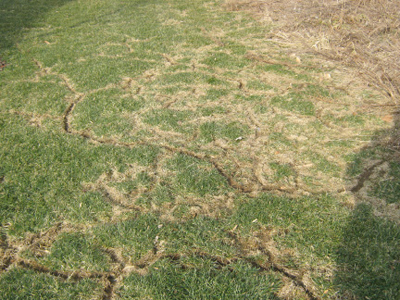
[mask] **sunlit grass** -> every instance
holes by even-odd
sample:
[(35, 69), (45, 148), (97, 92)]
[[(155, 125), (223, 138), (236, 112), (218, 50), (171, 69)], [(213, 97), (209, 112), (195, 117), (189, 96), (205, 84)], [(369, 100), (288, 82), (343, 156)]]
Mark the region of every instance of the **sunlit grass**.
[[(359, 151), (376, 131), (385, 127), (382, 121), (358, 110), (352, 98), (333, 86), (320, 81), (314, 71), (289, 66), (290, 58), (264, 40), (270, 29), (243, 13), (224, 10), (219, 1), (141, 1), (5, 0), (0, 3), (0, 39), (0, 58), (8, 63), (0, 75), (0, 284), (5, 299), (285, 299), (285, 290), (294, 299), (305, 299), (312, 294), (333, 299), (339, 290), (367, 297), (396, 299), (398, 266), (396, 259), (398, 242), (397, 225), (377, 218), (364, 206), (352, 212), (344, 200), (352, 196), (338, 191), (350, 181), (362, 176), (371, 161), (384, 159), (389, 153), (373, 146)], [(391, 204), (399, 203), (398, 162), (392, 160), (384, 174), (369, 193)], [(275, 57), (272, 64), (251, 59), (248, 53), (257, 51)], [(378, 279), (369, 286), (370, 270)], [(368, 249), (378, 252), (375, 264)], [(345, 104), (335, 107), (335, 100)]]

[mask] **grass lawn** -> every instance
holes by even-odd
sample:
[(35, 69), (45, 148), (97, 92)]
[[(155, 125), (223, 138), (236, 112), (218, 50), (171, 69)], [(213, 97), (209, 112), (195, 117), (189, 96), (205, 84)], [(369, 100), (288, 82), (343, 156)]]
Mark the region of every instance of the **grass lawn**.
[(400, 299), (400, 170), (397, 150), (384, 147), (398, 121), (383, 117), (380, 111), (364, 109), (365, 104), (376, 107), (386, 104), (386, 99), (378, 89), (353, 76), (344, 68), (309, 54), (300, 55), (268, 38), (273, 26), (254, 18), (248, 13), (227, 8), (223, 1), (143, 0), (2, 0), (0, 4), (0, 60), (5, 62), (0, 70), (0, 299), (392, 299)]

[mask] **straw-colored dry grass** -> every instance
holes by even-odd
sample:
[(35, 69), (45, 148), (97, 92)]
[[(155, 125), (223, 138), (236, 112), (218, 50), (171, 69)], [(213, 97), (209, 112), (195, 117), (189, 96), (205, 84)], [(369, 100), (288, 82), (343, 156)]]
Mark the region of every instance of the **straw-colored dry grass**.
[(400, 2), (391, 0), (327, 0), (323, 1), (293, 0), (264, 1), (234, 0), (227, 0), (225, 6), (231, 10), (244, 10), (249, 11), (262, 21), (272, 24), (274, 28), (270, 38), (284, 44), (291, 49), (296, 48), (299, 53), (309, 53), (318, 54), (326, 58), (354, 68), (356, 73), (371, 84), (382, 90), (391, 101), (391, 105), (398, 105), (400, 93), (400, 58), (399, 54), (400, 42)]
[[(351, 80), (342, 80), (342, 84), (347, 81), (346, 89), (361, 90), (372, 87), (382, 95), (386, 102), (373, 103), (366, 99), (359, 111), (381, 115), (382, 120), (393, 124), (392, 129), (379, 133), (373, 142), (374, 146), (381, 146), (394, 152), (388, 160), (399, 161), (400, 141), (400, 54), (400, 2), (393, 0), (326, 0), (322, 1), (312, 0), (279, 0), (275, 1), (225, 0), (225, 6), (228, 10), (237, 11), (247, 11), (264, 24), (272, 27), (271, 33), (267, 38), (279, 44), (300, 63), (300, 56), (309, 56), (322, 66), (342, 67), (342, 77), (346, 72)], [(360, 80), (363, 84), (355, 83)]]

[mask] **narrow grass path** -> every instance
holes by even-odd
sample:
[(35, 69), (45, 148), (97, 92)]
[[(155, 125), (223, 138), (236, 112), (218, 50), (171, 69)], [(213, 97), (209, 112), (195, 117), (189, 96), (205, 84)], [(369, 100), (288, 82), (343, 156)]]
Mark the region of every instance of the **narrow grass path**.
[[(300, 57), (294, 52), (268, 40), (269, 27), (241, 12), (230, 12), (218, 1), (142, 1), (102, 0), (84, 1), (37, 0), (27, 3), (23, 1), (2, 1), (0, 28), (3, 44), (0, 55), (5, 62), (0, 72), (0, 283), (3, 299), (336, 299), (337, 295), (384, 295), (389, 299), (396, 299), (400, 232), (397, 223), (399, 182), (391, 179), (400, 173), (393, 153), (381, 147), (370, 147), (372, 138), (391, 126), (383, 116), (365, 109), (385, 102), (381, 94), (340, 68), (312, 56)], [(354, 207), (359, 196), (368, 188), (375, 198), (382, 199), (380, 213), (392, 212), (390, 220), (377, 219), (368, 205)], [(370, 237), (376, 242), (372, 246), (378, 262), (372, 263), (368, 250)], [(393, 184), (383, 180), (371, 187), (367, 184), (378, 173)], [(370, 283), (370, 269), (384, 282)]]

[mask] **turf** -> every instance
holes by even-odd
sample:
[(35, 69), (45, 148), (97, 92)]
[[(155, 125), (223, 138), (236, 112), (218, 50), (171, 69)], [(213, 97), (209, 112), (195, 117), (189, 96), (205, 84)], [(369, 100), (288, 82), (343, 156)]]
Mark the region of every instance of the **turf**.
[[(340, 66), (321, 67), (321, 61), (307, 54), (295, 60), (290, 50), (268, 39), (271, 27), (242, 11), (230, 10), (220, 1), (150, 1), (94, 0), (89, 2), (53, 0), (5, 1), (0, 2), (1, 60), (6, 62), (0, 73), (0, 282), (3, 299), (336, 299), (396, 299), (399, 289), (399, 234), (398, 221), (399, 170), (396, 149), (385, 147), (391, 125), (377, 113), (361, 109), (365, 102), (378, 106), (386, 101), (378, 90), (359, 80), (352, 85), (345, 85), (349, 77)], [(321, 75), (330, 71), (329, 79)]]

